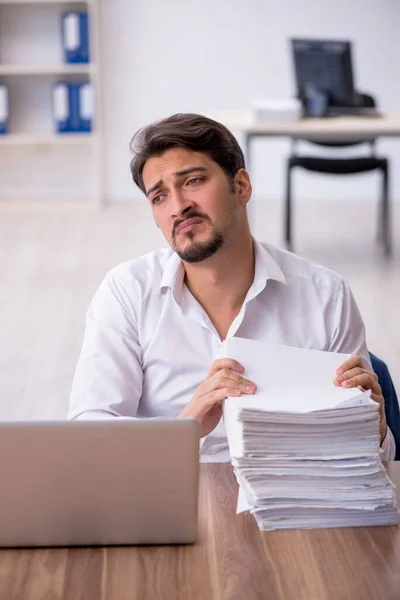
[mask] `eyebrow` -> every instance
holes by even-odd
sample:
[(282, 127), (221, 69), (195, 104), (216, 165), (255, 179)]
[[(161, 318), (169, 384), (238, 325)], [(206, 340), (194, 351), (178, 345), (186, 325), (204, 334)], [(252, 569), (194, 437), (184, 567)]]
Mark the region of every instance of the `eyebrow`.
[[(198, 167), (191, 167), (178, 171), (174, 173), (174, 177), (181, 177), (187, 175), (191, 173), (200, 171), (201, 172), (207, 172), (207, 168), (200, 166), (196, 166)], [(163, 183), (163, 182), (164, 181), (160, 180), (158, 182), (148, 189), (145, 193), (147, 197), (154, 191), (160, 187)]]

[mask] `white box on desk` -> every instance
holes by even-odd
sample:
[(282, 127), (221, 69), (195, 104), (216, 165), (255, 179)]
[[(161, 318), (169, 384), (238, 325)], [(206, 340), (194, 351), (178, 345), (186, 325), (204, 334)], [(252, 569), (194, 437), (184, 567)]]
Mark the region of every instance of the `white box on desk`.
[(263, 100), (253, 100), (250, 115), (250, 119), (253, 123), (269, 121), (297, 121), (302, 115), (302, 105), (300, 101), (296, 99), (267, 99)]

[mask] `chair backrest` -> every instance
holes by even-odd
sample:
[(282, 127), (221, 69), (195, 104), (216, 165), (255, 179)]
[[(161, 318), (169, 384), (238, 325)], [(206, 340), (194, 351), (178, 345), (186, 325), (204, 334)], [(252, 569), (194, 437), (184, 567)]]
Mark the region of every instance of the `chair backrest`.
[(379, 383), (382, 389), (382, 393), (385, 401), (385, 413), (388, 426), (393, 434), (396, 444), (396, 451), (395, 460), (400, 460), (400, 409), (395, 389), (387, 365), (380, 359), (373, 354), (369, 353), (373, 369), (378, 377)]

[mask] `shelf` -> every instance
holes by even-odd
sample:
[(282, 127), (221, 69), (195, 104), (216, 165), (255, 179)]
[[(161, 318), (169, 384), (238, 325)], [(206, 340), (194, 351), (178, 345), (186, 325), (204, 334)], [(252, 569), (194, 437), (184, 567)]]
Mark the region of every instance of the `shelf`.
[(75, 134), (73, 133), (61, 134), (20, 133), (14, 134), (0, 135), (0, 146), (7, 145), (84, 145), (93, 143), (97, 137), (95, 133), (89, 133)]
[[(96, 116), (102, 114), (101, 90), (100, 17), (100, 0), (0, 0), (0, 82), (7, 84), (9, 91), (9, 134), (0, 136), (0, 210), (18, 210), (23, 206), (35, 210), (41, 207), (59, 209), (73, 207), (93, 209), (100, 206), (104, 198), (105, 177), (102, 123), (97, 117), (93, 133), (56, 133), (54, 121), (52, 86), (56, 81), (77, 82), (88, 82), (96, 84), (94, 99)], [(61, 32), (61, 14), (69, 10), (84, 10), (90, 14), (90, 63), (65, 63)], [(21, 159), (25, 164), (21, 173)]]
[(47, 4), (91, 4), (95, 0), (0, 0), (0, 5), (20, 5), (24, 4), (28, 5)]
[(18, 197), (3, 195), (0, 192), (0, 212), (20, 211), (24, 212), (28, 210), (36, 211), (41, 210), (67, 211), (71, 210), (87, 210), (92, 211), (100, 206), (97, 198), (92, 196), (74, 196), (66, 198), (65, 196), (58, 197), (54, 196), (50, 198), (45, 198), (38, 196), (18, 196)]
[(94, 63), (88, 64), (67, 65), (61, 64), (57, 65), (27, 64), (0, 64), (0, 75), (66, 75), (93, 74), (96, 70)]

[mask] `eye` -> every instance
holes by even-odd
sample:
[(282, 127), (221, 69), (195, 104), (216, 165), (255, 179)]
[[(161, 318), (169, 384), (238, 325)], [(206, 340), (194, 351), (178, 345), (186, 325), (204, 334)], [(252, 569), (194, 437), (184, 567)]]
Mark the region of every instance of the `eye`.
[(154, 205), (158, 204), (164, 199), (165, 195), (166, 194), (159, 194), (155, 196), (151, 199), (151, 204)]
[(195, 178), (191, 178), (187, 183), (187, 185), (191, 185), (204, 181), (205, 178), (203, 177), (193, 177)]

